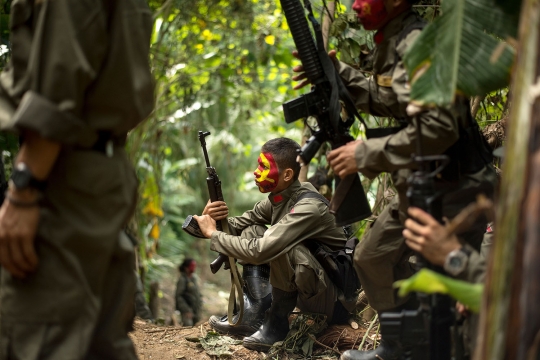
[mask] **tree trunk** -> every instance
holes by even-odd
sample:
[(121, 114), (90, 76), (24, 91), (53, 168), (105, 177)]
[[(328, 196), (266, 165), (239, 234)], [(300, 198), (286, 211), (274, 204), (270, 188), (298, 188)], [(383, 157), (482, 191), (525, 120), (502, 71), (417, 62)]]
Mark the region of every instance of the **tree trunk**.
[(540, 104), (534, 86), (540, 74), (540, 64), (538, 55), (540, 35), (540, 4), (534, 0), (524, 0), (521, 13), (519, 48), (512, 87), (513, 100), (509, 118), (508, 138), (503, 167), (503, 174), (497, 212), (495, 242), (488, 270), (481, 317), (478, 345), (475, 354), (475, 360), (524, 359), (536, 359), (538, 348), (534, 349), (540, 327), (540, 314), (538, 306), (540, 300), (538, 284), (540, 279), (539, 257), (540, 253), (539, 229), (540, 179)]
[(155, 281), (150, 284), (149, 297), (149, 306), (152, 313), (157, 322), (158, 318), (159, 320), (160, 312), (160, 308), (159, 287), (159, 282)]

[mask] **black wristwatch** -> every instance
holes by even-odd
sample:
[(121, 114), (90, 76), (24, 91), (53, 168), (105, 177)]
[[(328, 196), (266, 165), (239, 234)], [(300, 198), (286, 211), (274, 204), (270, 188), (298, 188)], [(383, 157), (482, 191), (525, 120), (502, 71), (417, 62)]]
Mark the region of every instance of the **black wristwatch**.
[(467, 248), (462, 246), (462, 248), (451, 251), (447, 256), (445, 260), (444, 266), (444, 270), (449, 274), (453, 276), (456, 276), (462, 273), (465, 269), (467, 265), (470, 254), (470, 252)]
[(14, 186), (18, 190), (22, 190), (32, 188), (42, 192), (44, 191), (47, 183), (45, 180), (39, 180), (35, 178), (30, 169), (25, 163), (21, 162), (15, 165), (15, 167), (10, 178), (10, 185)]

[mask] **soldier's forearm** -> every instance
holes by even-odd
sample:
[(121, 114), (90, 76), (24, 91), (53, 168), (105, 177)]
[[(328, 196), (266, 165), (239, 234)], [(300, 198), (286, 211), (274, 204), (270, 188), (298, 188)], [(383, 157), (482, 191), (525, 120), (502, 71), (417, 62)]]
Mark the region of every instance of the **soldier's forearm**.
[(23, 134), (24, 140), (16, 160), (16, 163), (24, 162), (29, 167), (35, 177), (39, 180), (43, 180), (47, 179), (60, 151), (61, 147), (60, 143), (51, 141), (44, 138), (35, 132), (31, 131), (27, 131)]

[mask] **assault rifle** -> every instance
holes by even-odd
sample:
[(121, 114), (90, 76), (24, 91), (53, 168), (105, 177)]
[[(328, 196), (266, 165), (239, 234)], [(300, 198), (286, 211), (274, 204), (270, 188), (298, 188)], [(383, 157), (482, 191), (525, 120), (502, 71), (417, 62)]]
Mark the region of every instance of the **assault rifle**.
[[(406, 310), (399, 313), (392, 313), (386, 312), (381, 315), (380, 324), (383, 337), (400, 342), (405, 350), (405, 360), (451, 360), (451, 337), (450, 328), (453, 323), (453, 316), (451, 308), (451, 300), (449, 296), (438, 294), (429, 295), (418, 293), (421, 308), (412, 311)], [(450, 161), (447, 155), (423, 156), (421, 140), (421, 123), (417, 116), (416, 120), (417, 142), (417, 152), (412, 159), (419, 165), (419, 170), (414, 172), (408, 180), (409, 187), (407, 193), (410, 206), (418, 207), (428, 213), (441, 223), (443, 222), (442, 205), (442, 192), (436, 191), (434, 179)], [(416, 265), (418, 270), (424, 266), (440, 273), (444, 273), (443, 269), (428, 263), (420, 254), (416, 254), (417, 260)], [(433, 172), (430, 167), (434, 163), (440, 164)]]
[[(324, 48), (321, 28), (313, 14), (309, 0), (304, 0), (317, 42), (315, 42), (309, 27), (304, 8), (299, 0), (280, 0), (288, 24), (306, 75), (312, 85), (311, 92), (282, 104), (286, 123), (290, 123), (300, 119), (315, 119), (316, 125), (310, 127), (312, 135), (299, 152), (298, 161), (302, 164), (308, 164), (316, 154), (324, 142), (329, 142), (333, 150), (355, 140), (349, 133), (350, 126), (354, 123), (355, 116), (364, 124), (332, 61)], [(330, 212), (335, 214), (337, 226), (346, 225), (366, 218), (371, 215), (371, 210), (359, 178), (358, 174), (352, 174), (342, 179), (336, 176), (336, 191), (330, 207)], [(342, 101), (347, 114), (344, 120), (341, 115), (342, 105)]]
[[(208, 189), (211, 202), (220, 201), (224, 201), (221, 185), (221, 182), (214, 167), (210, 165), (206, 144), (205, 137), (211, 134), (208, 132), (198, 131), (198, 137), (202, 148), (206, 163), (206, 169), (208, 176), (206, 179)], [(200, 238), (205, 238), (200, 229), (196, 220), (190, 214), (186, 219), (182, 227), (182, 229), (192, 236)], [(225, 270), (229, 269), (229, 264), (226, 262), (228, 258), (226, 255), (220, 254), (210, 265), (212, 273), (215, 274), (222, 266), (225, 262)], [(216, 222), (216, 228), (218, 231), (222, 231), (229, 233), (227, 218)]]
[[(228, 313), (228, 321), (231, 326), (235, 326), (241, 322), (243, 317), (244, 309), (243, 283), (238, 271), (234, 258), (225, 255), (220, 253), (218, 257), (210, 264), (211, 271), (214, 275), (221, 267), (225, 262), (225, 270), (229, 269), (231, 273), (231, 289), (229, 298)], [(208, 176), (206, 180), (211, 202), (220, 201), (224, 200), (222, 192), (221, 183), (214, 167), (211, 166), (208, 155), (205, 138), (210, 132), (199, 131), (198, 136), (203, 152), (205, 159), (207, 172)], [(190, 214), (183, 223), (182, 229), (191, 235), (200, 238), (205, 238), (196, 220)], [(229, 234), (229, 231), (227, 219), (223, 219), (216, 222), (216, 229)], [(234, 314), (238, 313), (237, 321), (233, 323)], [(238, 296), (239, 305), (237, 309), (236, 296)]]

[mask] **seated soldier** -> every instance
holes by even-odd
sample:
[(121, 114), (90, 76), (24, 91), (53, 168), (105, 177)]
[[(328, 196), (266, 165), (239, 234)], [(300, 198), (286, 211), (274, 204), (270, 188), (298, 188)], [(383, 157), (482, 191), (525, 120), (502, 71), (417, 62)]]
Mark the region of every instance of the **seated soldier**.
[[(211, 239), (211, 249), (235, 258), (242, 262), (253, 264), (270, 264), (271, 303), (258, 330), (243, 340), (244, 346), (250, 349), (260, 351), (268, 351), (272, 344), (285, 338), (289, 330), (288, 315), (297, 306), (301, 311), (326, 314), (328, 323), (346, 323), (349, 313), (354, 307), (354, 302), (346, 302), (341, 291), (333, 284), (320, 264), (302, 242), (315, 240), (333, 250), (345, 247), (346, 238), (342, 228), (335, 225), (334, 217), (330, 214), (326, 203), (318, 197), (315, 189), (310, 183), (299, 183), (298, 178), (300, 167), (296, 161), (297, 153), (301, 146), (289, 138), (278, 138), (269, 141), (263, 145), (258, 161), (259, 165), (254, 173), (255, 181), (261, 192), (269, 194), (268, 198), (256, 203), (253, 209), (240, 216), (227, 219), (231, 235), (216, 230), (215, 221), (227, 217), (228, 211), (225, 202), (214, 202), (207, 205), (202, 216), (195, 216), (204, 235)], [(226, 325), (221, 321), (218, 325), (215, 320), (210, 322), (213, 327), (222, 330)], [(304, 197), (306, 192), (313, 193), (314, 197)], [(266, 309), (260, 308), (261, 316)]]

